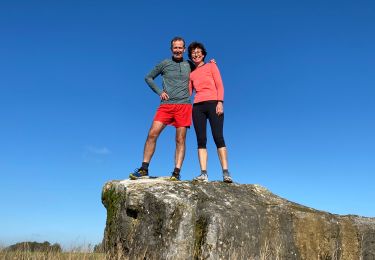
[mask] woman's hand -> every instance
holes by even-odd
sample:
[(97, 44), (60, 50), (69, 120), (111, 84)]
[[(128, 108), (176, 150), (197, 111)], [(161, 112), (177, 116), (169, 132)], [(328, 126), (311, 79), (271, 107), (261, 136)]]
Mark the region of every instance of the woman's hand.
[(220, 100), (217, 104), (216, 109), (216, 114), (219, 116), (223, 114), (224, 112), (223, 104)]

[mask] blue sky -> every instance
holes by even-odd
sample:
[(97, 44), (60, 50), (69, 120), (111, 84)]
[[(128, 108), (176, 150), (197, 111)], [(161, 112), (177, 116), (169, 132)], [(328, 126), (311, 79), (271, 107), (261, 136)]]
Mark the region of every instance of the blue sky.
[[(188, 43), (197, 39), (205, 44), (209, 58), (215, 58), (223, 78), (225, 89), (225, 135), (229, 156), (229, 167), (236, 182), (262, 185), (281, 197), (307, 206), (337, 214), (355, 214), (375, 218), (374, 196), (375, 166), (375, 33), (375, 4), (370, 1), (234, 1), (220, 3), (216, 1), (188, 2), (161, 1), (20, 1), (1, 1), (0, 8), (0, 143), (1, 205), (0, 224), (0, 244), (5, 245), (27, 240), (58, 242), (67, 248), (83, 244), (95, 244), (101, 241), (105, 225), (106, 212), (101, 203), (101, 189), (106, 181), (124, 178), (141, 163), (144, 142), (159, 100), (144, 82), (144, 76), (162, 59), (170, 57), (169, 42), (176, 34), (184, 37)], [(174, 128), (168, 127), (159, 138), (156, 151), (150, 166), (150, 174), (158, 176), (169, 175), (173, 168)], [(188, 181), (199, 173), (194, 130), (188, 130), (186, 155), (181, 177)], [(219, 163), (213, 141), (208, 141), (210, 180), (221, 179)]]

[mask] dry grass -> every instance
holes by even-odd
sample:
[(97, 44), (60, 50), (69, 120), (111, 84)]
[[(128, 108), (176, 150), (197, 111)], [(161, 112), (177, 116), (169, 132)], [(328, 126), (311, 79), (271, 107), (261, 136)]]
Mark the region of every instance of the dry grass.
[(83, 252), (79, 252), (75, 250), (71, 250), (70, 252), (33, 252), (25, 250), (7, 251), (4, 247), (0, 247), (0, 260), (115, 260), (119, 260), (126, 259), (121, 255), (111, 256), (111, 255), (103, 253)]
[(0, 259), (5, 260), (20, 260), (18, 259), (27, 260), (82, 260), (93, 260), (112, 259), (105, 254), (95, 253), (84, 253), (64, 252), (60, 253), (40, 252), (26, 252), (20, 251), (12, 252), (0, 251)]

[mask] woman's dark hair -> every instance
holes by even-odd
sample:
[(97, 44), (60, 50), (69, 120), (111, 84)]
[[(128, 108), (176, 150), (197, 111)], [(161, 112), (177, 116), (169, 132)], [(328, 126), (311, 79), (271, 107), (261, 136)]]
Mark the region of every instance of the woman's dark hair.
[(191, 55), (193, 51), (193, 50), (197, 49), (197, 48), (202, 50), (202, 54), (204, 55), (203, 61), (206, 58), (207, 54), (207, 52), (203, 44), (198, 42), (192, 42), (188, 47), (188, 55), (189, 59), (192, 59), (192, 55)]

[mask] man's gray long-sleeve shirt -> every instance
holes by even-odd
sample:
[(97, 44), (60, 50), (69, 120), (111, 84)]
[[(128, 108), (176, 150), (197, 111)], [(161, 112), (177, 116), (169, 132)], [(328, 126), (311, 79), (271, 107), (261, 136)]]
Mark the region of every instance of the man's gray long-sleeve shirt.
[[(191, 70), (190, 64), (186, 61), (175, 61), (171, 59), (165, 59), (157, 65), (155, 67), (151, 72), (147, 74), (145, 79), (150, 88), (156, 93), (160, 96), (163, 91), (167, 93), (170, 99), (166, 100), (161, 100), (161, 104), (191, 104), (188, 87), (189, 81), (189, 77)], [(154, 80), (158, 75), (162, 75), (162, 90), (157, 86)]]

